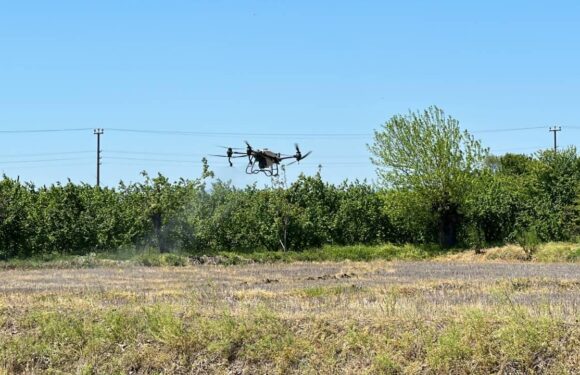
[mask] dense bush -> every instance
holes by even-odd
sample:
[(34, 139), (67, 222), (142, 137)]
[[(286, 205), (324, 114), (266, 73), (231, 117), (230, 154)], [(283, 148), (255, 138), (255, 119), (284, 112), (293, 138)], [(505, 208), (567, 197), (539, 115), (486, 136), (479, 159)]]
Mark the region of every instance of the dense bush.
[[(154, 247), (164, 252), (174, 249), (196, 252), (300, 250), (332, 244), (342, 245), (390, 243), (437, 243), (440, 230), (440, 213), (428, 194), (420, 194), (408, 188), (379, 188), (359, 181), (334, 185), (323, 182), (320, 175), (302, 176), (288, 187), (276, 182), (269, 188), (258, 189), (255, 185), (240, 188), (219, 180), (210, 183), (204, 178), (171, 182), (161, 175), (151, 177), (144, 173), (144, 182), (125, 185), (121, 182), (116, 188), (100, 188), (85, 184), (66, 183), (40, 187), (5, 177), (0, 182), (0, 258), (99, 253), (126, 247), (149, 248)], [(532, 232), (535, 241), (568, 240), (578, 238), (580, 219), (580, 160), (575, 149), (571, 148), (560, 152), (546, 151), (531, 157), (512, 155), (490, 158), (485, 167), (472, 173), (469, 188), (463, 194), (461, 204), (457, 206), (459, 237), (462, 245), (478, 249), (488, 244), (520, 241)]]

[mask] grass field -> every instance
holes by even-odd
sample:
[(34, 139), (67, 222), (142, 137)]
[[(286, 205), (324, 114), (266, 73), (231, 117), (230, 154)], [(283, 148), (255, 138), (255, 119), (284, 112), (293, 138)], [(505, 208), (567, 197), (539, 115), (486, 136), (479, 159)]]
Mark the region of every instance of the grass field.
[(0, 269), (46, 269), (142, 266), (152, 267), (165, 266), (184, 266), (190, 264), (233, 265), (239, 264), (293, 262), (356, 261), (393, 260), (406, 261), (429, 260), (442, 261), (485, 262), (526, 261), (546, 263), (565, 262), (580, 262), (580, 243), (555, 243), (542, 244), (530, 259), (521, 247), (516, 245), (509, 245), (487, 249), (481, 254), (463, 249), (443, 250), (435, 246), (399, 245), (388, 244), (372, 246), (363, 245), (349, 246), (330, 246), (298, 252), (288, 251), (219, 252), (207, 254), (172, 253), (162, 254), (155, 250), (143, 250), (129, 249), (106, 253), (95, 253), (81, 256), (77, 255), (46, 254), (40, 257), (31, 257), (23, 259), (14, 258), (7, 261), (0, 260)]
[(195, 373), (252, 374), (294, 373), (317, 374), (360, 373), (393, 374), (405, 373), (480, 374), (577, 373), (580, 366), (580, 264), (494, 261), (463, 262), (457, 254), (447, 254), (434, 261), (407, 261), (256, 263), (240, 265), (188, 265), (184, 267), (147, 267), (116, 264), (87, 269), (17, 269), (0, 271), (0, 373), (109, 374), (184, 374)]

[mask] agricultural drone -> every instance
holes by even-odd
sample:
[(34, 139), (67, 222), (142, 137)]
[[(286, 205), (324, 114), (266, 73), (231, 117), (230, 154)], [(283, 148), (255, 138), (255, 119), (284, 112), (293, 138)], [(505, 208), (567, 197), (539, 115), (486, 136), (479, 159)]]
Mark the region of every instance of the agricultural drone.
[(303, 155), (300, 150), (298, 144), (295, 144), (295, 155), (285, 155), (278, 153), (276, 153), (268, 149), (253, 149), (251, 145), (245, 140), (246, 149), (240, 148), (224, 147), (226, 150), (226, 155), (212, 155), (210, 156), (223, 157), (227, 157), (231, 167), (233, 164), (231, 158), (248, 158), (248, 163), (246, 167), (246, 174), (254, 174), (263, 173), (269, 177), (273, 177), (278, 176), (279, 169), (278, 168), (282, 161), (290, 159), (295, 159), (294, 161), (285, 165), (290, 165), (300, 161), (310, 155), (311, 151), (310, 151)]

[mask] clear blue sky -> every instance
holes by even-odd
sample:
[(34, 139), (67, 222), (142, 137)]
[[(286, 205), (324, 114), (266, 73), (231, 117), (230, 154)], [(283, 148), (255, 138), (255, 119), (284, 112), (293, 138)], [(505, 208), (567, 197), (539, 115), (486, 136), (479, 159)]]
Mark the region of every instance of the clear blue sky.
[[(375, 178), (365, 145), (372, 138), (363, 136), (346, 138), (242, 136), (212, 137), (123, 133), (106, 130), (114, 128), (250, 133), (370, 133), (391, 116), (435, 104), (460, 121), (463, 127), (473, 132), (495, 152), (529, 152), (552, 146), (548, 126), (561, 124), (560, 145), (577, 145), (580, 138), (580, 3), (576, 1), (406, 1), (209, 1), (39, 1), (3, 2), (0, 13), (0, 130), (104, 127), (102, 183), (140, 180), (139, 170), (160, 171), (174, 179), (199, 177), (201, 156), (222, 151), (215, 145), (241, 145), (245, 138), (255, 145), (291, 153), (294, 141), (314, 153), (300, 165), (289, 167), (290, 180), (299, 172), (314, 173), (321, 163), (324, 178), (335, 183), (347, 178)], [(69, 133), (0, 134), (0, 170), (11, 176), (44, 184), (70, 179), (94, 183), (96, 138), (89, 130)], [(222, 159), (209, 159), (218, 177), (242, 184), (257, 181), (260, 186), (270, 182), (266, 177), (245, 176), (242, 160), (231, 170)], [(510, 132), (476, 133), (481, 130), (544, 126), (545, 129)]]

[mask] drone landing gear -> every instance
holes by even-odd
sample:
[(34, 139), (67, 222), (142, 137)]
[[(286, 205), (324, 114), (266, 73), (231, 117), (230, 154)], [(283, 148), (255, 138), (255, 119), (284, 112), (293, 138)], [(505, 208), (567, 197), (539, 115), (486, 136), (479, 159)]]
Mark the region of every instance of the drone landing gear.
[(261, 168), (258, 166), (256, 161), (248, 163), (248, 164), (246, 168), (246, 173), (249, 174), (256, 174), (263, 173), (268, 177), (274, 177), (278, 176), (279, 172), (278, 165), (274, 164), (268, 168)]

